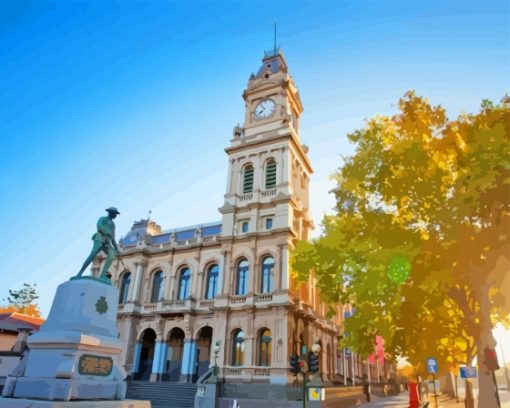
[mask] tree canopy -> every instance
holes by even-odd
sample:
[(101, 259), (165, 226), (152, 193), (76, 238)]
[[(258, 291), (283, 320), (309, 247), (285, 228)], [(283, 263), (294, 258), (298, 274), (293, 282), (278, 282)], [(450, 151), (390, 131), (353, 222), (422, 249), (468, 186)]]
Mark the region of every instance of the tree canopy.
[[(335, 213), (324, 217), (322, 236), (314, 241), (298, 243), (292, 259), (293, 271), (303, 280), (312, 270), (318, 279), (318, 287), (324, 300), (331, 304), (351, 303), (357, 312), (346, 320), (344, 344), (365, 355), (372, 352), (376, 333), (385, 337), (387, 351), (407, 357), (411, 363), (418, 365), (428, 356), (437, 355), (443, 368), (454, 369), (460, 364), (470, 364), (478, 352), (478, 361), (483, 361), (483, 348), (495, 346), (491, 331), (495, 321), (509, 323), (510, 307), (509, 245), (510, 217), (510, 110), (508, 97), (498, 105), (484, 100), (477, 114), (463, 114), (451, 121), (442, 106), (434, 106), (413, 92), (408, 92), (399, 102), (399, 112), (392, 117), (378, 116), (368, 120), (365, 127), (348, 135), (349, 140), (357, 146), (355, 152), (334, 175), (336, 204)], [(488, 398), (489, 383), (480, 377), (480, 399)]]
[(0, 307), (0, 311), (7, 312), (17, 312), (38, 317), (40, 317), (40, 312), (38, 306), (35, 302), (39, 297), (36, 284), (24, 283), (22, 288), (18, 290), (9, 290), (9, 295), (7, 299), (8, 305)]

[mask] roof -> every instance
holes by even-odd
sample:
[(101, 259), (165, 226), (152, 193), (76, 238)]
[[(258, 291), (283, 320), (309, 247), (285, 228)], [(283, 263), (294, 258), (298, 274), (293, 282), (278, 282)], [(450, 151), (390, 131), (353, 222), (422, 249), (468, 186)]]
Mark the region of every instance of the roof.
[(34, 330), (38, 331), (41, 325), (44, 323), (44, 319), (15, 312), (10, 313), (0, 313), (0, 329), (14, 331), (19, 331), (23, 329), (27, 329)]
[(262, 65), (259, 69), (256, 75), (253, 75), (252, 79), (261, 78), (265, 74), (272, 74), (276, 73), (280, 71), (287, 72), (287, 67), (283, 53), (280, 48), (278, 48), (269, 51), (265, 51), (264, 57), (262, 61)]
[(149, 245), (159, 245), (172, 242), (172, 238), (177, 242), (196, 239), (199, 235), (204, 238), (220, 235), (222, 225), (221, 221), (214, 222), (210, 223), (198, 224), (190, 226), (161, 231), (160, 227), (157, 234), (153, 234), (146, 228), (148, 220), (143, 220), (138, 222), (135, 222), (131, 230), (119, 241), (122, 247), (126, 247), (136, 245), (137, 242), (144, 241)]

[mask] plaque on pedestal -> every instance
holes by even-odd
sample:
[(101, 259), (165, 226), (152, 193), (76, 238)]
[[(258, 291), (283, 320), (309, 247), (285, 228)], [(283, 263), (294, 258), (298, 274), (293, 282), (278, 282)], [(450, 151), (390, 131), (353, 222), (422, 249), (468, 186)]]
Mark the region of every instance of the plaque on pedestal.
[(124, 401), (126, 392), (125, 373), (118, 361), (123, 344), (119, 337), (116, 325), (118, 293), (117, 289), (104, 281), (91, 277), (80, 277), (61, 284), (57, 290), (48, 318), (39, 331), (28, 338), (29, 351), (22, 359), (18, 367), (7, 378), (0, 402), (0, 407), (85, 407), (109, 407), (113, 408), (132, 407), (150, 408), (150, 401)]

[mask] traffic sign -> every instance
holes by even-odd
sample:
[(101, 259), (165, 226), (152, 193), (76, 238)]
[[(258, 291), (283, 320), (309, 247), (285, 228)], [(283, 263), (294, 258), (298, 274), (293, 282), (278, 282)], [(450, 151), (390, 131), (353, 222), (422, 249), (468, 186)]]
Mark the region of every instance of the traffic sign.
[(346, 348), (345, 347), (344, 352), (345, 357), (350, 357), (352, 354), (352, 352), (350, 348)]
[(477, 371), (476, 367), (460, 367), (460, 370), (461, 378), (477, 378)]
[(433, 374), (437, 373), (438, 371), (437, 360), (434, 358), (432, 357), (427, 359), (427, 367), (428, 373)]
[(321, 401), (325, 399), (325, 392), (324, 388), (320, 387), (309, 387), (308, 390), (308, 400), (311, 401)]

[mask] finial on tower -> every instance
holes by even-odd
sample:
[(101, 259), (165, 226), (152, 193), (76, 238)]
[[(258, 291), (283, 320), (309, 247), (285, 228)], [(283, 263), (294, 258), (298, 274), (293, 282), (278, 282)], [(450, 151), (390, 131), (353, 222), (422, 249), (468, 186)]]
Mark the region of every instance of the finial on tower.
[(277, 24), (275, 21), (274, 26), (274, 54), (275, 56), (277, 52), (276, 41), (276, 32)]
[(277, 44), (277, 24), (278, 23), (274, 22), (274, 35), (273, 48), (267, 51), (264, 51), (264, 59), (266, 59), (271, 58), (280, 54), (281, 54), (280, 48)]

